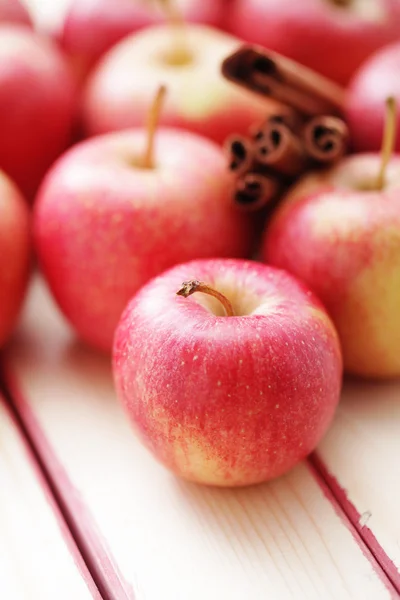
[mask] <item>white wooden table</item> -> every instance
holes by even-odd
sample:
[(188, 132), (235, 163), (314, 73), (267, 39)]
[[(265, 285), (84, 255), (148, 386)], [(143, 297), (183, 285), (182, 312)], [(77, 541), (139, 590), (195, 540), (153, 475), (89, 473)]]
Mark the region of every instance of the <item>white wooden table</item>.
[(70, 532), (30, 449), (26, 442), (4, 397), (0, 395), (0, 598), (6, 600), (92, 600), (101, 598)]
[(400, 590), (400, 393), (400, 382), (385, 383), (375, 383), (347, 382), (334, 424), (319, 448), (315, 461), (327, 483), (365, 543), (369, 547), (380, 564), (390, 577), (398, 590)]
[(399, 386), (347, 385), (335, 423), (316, 455), (282, 478), (267, 485), (238, 490), (220, 490), (201, 487), (178, 480), (161, 467), (136, 440), (114, 396), (109, 359), (98, 355), (78, 343), (54, 306), (43, 283), (35, 281), (19, 332), (3, 361), (6, 380), (16, 406), (69, 517), (84, 555), (89, 556), (93, 576), (108, 599), (160, 600), (281, 599), (344, 599), (376, 600), (398, 597), (400, 518), (396, 510), (399, 498), (400, 474), (395, 461), (399, 454), (400, 409)]

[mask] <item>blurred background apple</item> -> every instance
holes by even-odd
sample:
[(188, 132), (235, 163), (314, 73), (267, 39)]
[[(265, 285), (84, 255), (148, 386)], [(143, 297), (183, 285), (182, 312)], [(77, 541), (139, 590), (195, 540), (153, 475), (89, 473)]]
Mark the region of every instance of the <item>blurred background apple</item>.
[(20, 0), (0, 0), (0, 24), (7, 23), (17, 23), (21, 25), (26, 25), (30, 27), (32, 26), (32, 20), (25, 3), (20, 2)]
[[(351, 143), (355, 151), (374, 151), (380, 149), (385, 117), (385, 99), (390, 96), (396, 98), (398, 106), (400, 106), (400, 42), (383, 48), (375, 53), (361, 66), (350, 83), (347, 98), (346, 115), (350, 130)], [(397, 117), (397, 131), (395, 149), (400, 151), (400, 114), (398, 110)]]
[(339, 83), (346, 84), (351, 76), (367, 56), (382, 46), (400, 38), (400, 2), (396, 0), (303, 0), (299, 1), (287, 0), (234, 0), (228, 17), (230, 30), (236, 35), (250, 42), (257, 43), (283, 54), (329, 77)]
[(0, 171), (0, 347), (6, 342), (16, 322), (25, 294), (29, 278), (31, 262), (31, 244), (29, 210), (26, 202), (15, 185), (4, 173)]
[(276, 212), (266, 232), (263, 250), (264, 261), (288, 271), (305, 282), (324, 303), (339, 333), (346, 371), (364, 377), (385, 378), (400, 377), (400, 314), (399, 307), (400, 271), (400, 156), (394, 156), (389, 163), (383, 183), (378, 182), (382, 157), (372, 153), (347, 156), (336, 166), (324, 172), (310, 172), (293, 187)]
[(199, 25), (187, 25), (182, 33), (184, 48), (178, 45), (171, 25), (160, 25), (147, 28), (141, 32), (131, 35), (115, 46), (103, 59), (88, 81), (83, 100), (83, 126), (87, 134), (92, 135), (142, 125), (146, 112), (158, 86), (165, 83), (169, 91), (161, 121), (165, 125), (184, 128), (201, 134), (221, 144), (231, 132), (247, 134), (249, 126), (264, 119), (274, 104), (225, 80), (221, 74), (221, 62), (240, 45), (240, 40), (213, 28)]
[[(129, 34), (147, 26), (165, 22), (165, 11), (162, 6), (168, 0), (71, 0), (60, 33), (60, 42), (63, 49), (70, 55), (75, 67), (82, 78), (105, 52)], [(225, 0), (174, 0), (185, 21), (203, 23), (217, 27), (222, 23), (225, 10)]]
[(41, 266), (57, 302), (80, 336), (90, 344), (104, 350), (111, 348), (114, 331), (123, 309), (134, 293), (151, 278), (176, 263), (198, 257), (227, 256), (249, 256), (252, 247), (253, 237), (251, 221), (232, 206), (232, 182), (222, 149), (207, 139), (188, 132), (160, 128), (155, 139), (154, 162), (150, 166), (141, 162), (147, 134), (141, 128), (95, 137), (76, 146), (65, 154), (50, 171), (41, 188), (35, 206), (35, 242)]
[(10, 175), (26, 196), (31, 199), (46, 171), (68, 144), (71, 138), (76, 112), (76, 87), (74, 79), (66, 61), (60, 52), (51, 41), (25, 27), (17, 25), (2, 25), (0, 32), (0, 168)]

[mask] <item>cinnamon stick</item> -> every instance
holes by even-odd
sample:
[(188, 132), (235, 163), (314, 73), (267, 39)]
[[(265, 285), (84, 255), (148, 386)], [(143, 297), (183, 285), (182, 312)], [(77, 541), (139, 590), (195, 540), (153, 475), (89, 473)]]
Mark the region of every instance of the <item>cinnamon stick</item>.
[(241, 86), (287, 105), (307, 116), (312, 116), (324, 114), (342, 115), (344, 108), (344, 102), (345, 94), (343, 89), (328, 79), (305, 67), (275, 52), (270, 51), (258, 46), (244, 45), (224, 60), (222, 64), (222, 73), (225, 78)]
[(321, 163), (333, 163), (342, 157), (346, 153), (349, 136), (348, 129), (344, 121), (338, 118), (330, 116), (320, 116), (312, 119), (304, 126), (303, 134), (304, 148), (311, 158)]
[(224, 144), (224, 150), (228, 160), (229, 170), (239, 176), (243, 175), (252, 168), (254, 160), (254, 145), (250, 139), (244, 136), (234, 135), (229, 137), (228, 137)]
[[(282, 105), (266, 118), (263, 124), (268, 123), (281, 123), (287, 126), (291, 131), (295, 133), (299, 133), (302, 129), (304, 119), (298, 112), (287, 106)], [(259, 123), (251, 125), (249, 132), (252, 138), (257, 134), (261, 126), (263, 126)]]
[(270, 209), (276, 203), (284, 187), (290, 184), (310, 167), (317, 163), (326, 165), (334, 162), (346, 152), (348, 141), (348, 129), (341, 117), (344, 111), (344, 90), (335, 84), (307, 68), (276, 53), (257, 46), (245, 45), (223, 61), (222, 72), (225, 77), (243, 87), (274, 100), (278, 103), (276, 113), (269, 116), (265, 122), (250, 129), (250, 137), (234, 136), (227, 140), (225, 147), (229, 160), (229, 169), (237, 175), (234, 197), (235, 204), (244, 210), (257, 210), (268, 204)]
[(258, 210), (268, 204), (276, 197), (279, 192), (280, 186), (278, 180), (270, 176), (263, 175), (256, 173), (250, 172), (237, 180), (234, 197), (235, 204), (243, 210), (248, 211), (253, 211)]
[[(301, 129), (304, 121), (301, 117), (298, 112), (289, 109), (286, 111), (282, 110), (273, 114), (268, 117), (268, 122), (273, 123), (281, 123), (285, 125), (294, 133), (298, 133)], [(255, 128), (254, 126), (251, 129), (253, 133)]]
[(278, 174), (293, 178), (300, 175), (307, 167), (308, 159), (301, 141), (289, 128), (286, 124), (271, 118), (254, 134), (254, 154), (256, 165), (275, 170)]

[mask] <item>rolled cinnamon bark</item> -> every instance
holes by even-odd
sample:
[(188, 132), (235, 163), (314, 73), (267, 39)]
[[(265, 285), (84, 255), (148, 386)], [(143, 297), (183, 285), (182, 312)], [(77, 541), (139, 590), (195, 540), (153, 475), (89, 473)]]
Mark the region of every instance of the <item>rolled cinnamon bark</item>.
[(312, 116), (324, 114), (342, 115), (344, 110), (345, 93), (343, 89), (328, 79), (309, 69), (275, 52), (270, 51), (258, 46), (244, 45), (224, 60), (222, 64), (222, 73), (225, 78), (241, 86), (287, 105), (307, 116)]
[(302, 128), (304, 120), (300, 116), (298, 112), (289, 109), (285, 112), (279, 111), (267, 118), (270, 123), (281, 123), (285, 125), (289, 128), (291, 132), (296, 133), (300, 132)]
[(304, 118), (296, 111), (288, 107), (282, 105), (270, 115), (261, 123), (256, 123), (251, 126), (249, 131), (251, 138), (255, 137), (261, 128), (270, 123), (278, 123), (286, 125), (294, 134), (301, 134), (304, 124)]
[(293, 178), (301, 174), (307, 167), (309, 161), (300, 138), (293, 133), (286, 124), (269, 118), (266, 123), (254, 134), (254, 157), (257, 170), (258, 166), (267, 168), (289, 178)]
[(321, 163), (333, 163), (342, 157), (345, 153), (347, 149), (349, 137), (348, 129), (344, 121), (338, 118), (329, 116), (320, 116), (312, 119), (304, 126), (303, 133), (303, 140), (305, 150), (312, 159)]
[(254, 160), (254, 142), (245, 136), (233, 135), (228, 137), (224, 144), (224, 150), (228, 160), (229, 170), (239, 176), (243, 175), (252, 168)]
[(258, 210), (270, 203), (279, 193), (280, 187), (279, 181), (271, 176), (262, 175), (257, 173), (248, 173), (237, 180), (234, 198), (236, 206), (245, 211), (253, 211)]

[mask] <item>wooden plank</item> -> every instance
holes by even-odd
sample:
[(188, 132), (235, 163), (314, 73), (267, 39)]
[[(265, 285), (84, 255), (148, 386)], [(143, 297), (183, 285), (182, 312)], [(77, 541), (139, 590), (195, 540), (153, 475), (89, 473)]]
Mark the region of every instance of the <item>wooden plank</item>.
[(100, 600), (100, 596), (67, 529), (29, 450), (19, 432), (11, 415), (7, 409), (4, 401), (0, 396), (0, 598), (10, 600), (72, 600), (89, 600), (95, 598)]
[(400, 592), (400, 419), (400, 382), (382, 383), (371, 383), (348, 381), (345, 386), (342, 400), (333, 426), (321, 445), (316, 456), (316, 464), (335, 495), (367, 544)]
[(222, 598), (264, 600), (331, 598), (373, 600), (395, 597), (393, 589), (329, 495), (305, 462), (288, 475), (270, 484), (239, 490), (222, 490), (199, 487), (176, 479), (157, 464), (135, 439), (115, 399), (108, 359), (93, 353), (75, 341), (70, 331), (55, 310), (42, 284), (37, 282), (29, 299), (20, 331), (6, 358), (6, 377), (21, 415), (64, 499), (65, 504), (87, 544), (87, 549), (111, 598), (145, 600), (218, 600)]

